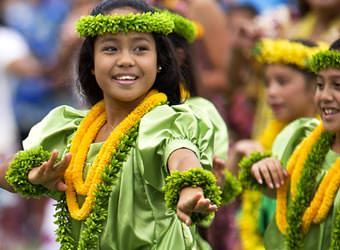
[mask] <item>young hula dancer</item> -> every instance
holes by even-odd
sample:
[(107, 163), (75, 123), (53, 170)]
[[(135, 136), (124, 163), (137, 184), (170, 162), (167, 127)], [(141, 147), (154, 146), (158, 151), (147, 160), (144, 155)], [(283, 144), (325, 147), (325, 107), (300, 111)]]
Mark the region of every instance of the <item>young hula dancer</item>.
[[(90, 111), (82, 111), (64, 106), (55, 109), (33, 128), (24, 143), (25, 151), (19, 153), (11, 163), (5, 179), (16, 191), (28, 196), (51, 195), (58, 199), (56, 222), (58, 226), (57, 237), (62, 249), (197, 249), (193, 222), (199, 222), (216, 210), (221, 201), (220, 192), (213, 174), (204, 168), (211, 166), (213, 139), (214, 135), (210, 121), (198, 119), (188, 105), (174, 105), (180, 103), (179, 79), (180, 75), (174, 53), (166, 34), (173, 32), (174, 22), (168, 14), (156, 12), (142, 1), (124, 0), (110, 0), (99, 3), (89, 16), (81, 18), (77, 24), (77, 30), (85, 39), (80, 52), (78, 69), (80, 91), (92, 106)], [(3, 181), (1, 186), (9, 188)]]
[(330, 49), (316, 54), (310, 62), (311, 69), (318, 74), (314, 101), (321, 116), (322, 122), (316, 119), (304, 120), (298, 120), (285, 128), (276, 139), (272, 151), (273, 157), (260, 160), (262, 156), (257, 154), (257, 159), (251, 156), (244, 166), (249, 175), (248, 184), (255, 187), (266, 185), (271, 190), (275, 189), (276, 193), (277, 204), (275, 217), (267, 229), (265, 236), (265, 249), (307, 250), (340, 249), (340, 223), (339, 194), (340, 176), (339, 172), (340, 140), (340, 119), (339, 114), (340, 106), (340, 39), (331, 45)]
[[(281, 39), (262, 39), (256, 45), (254, 49), (254, 55), (256, 60), (264, 66), (264, 76), (266, 100), (273, 114), (273, 118), (259, 137), (254, 140), (242, 140), (237, 142), (234, 146), (237, 160), (241, 156), (250, 154), (259, 151), (270, 151), (275, 138), (282, 129), (289, 123), (300, 117), (316, 117), (316, 110), (314, 106), (309, 104), (313, 102), (315, 81), (315, 74), (310, 72), (305, 62), (314, 54), (322, 49), (326, 49), (325, 45), (321, 46), (311, 41), (293, 41)], [(264, 231), (275, 212), (275, 200), (262, 196), (261, 192), (250, 190), (245, 190), (242, 196), (242, 201), (241, 206), (242, 212), (239, 218), (239, 223), (242, 248), (245, 250), (257, 250), (264, 249), (263, 244), (263, 239)]]

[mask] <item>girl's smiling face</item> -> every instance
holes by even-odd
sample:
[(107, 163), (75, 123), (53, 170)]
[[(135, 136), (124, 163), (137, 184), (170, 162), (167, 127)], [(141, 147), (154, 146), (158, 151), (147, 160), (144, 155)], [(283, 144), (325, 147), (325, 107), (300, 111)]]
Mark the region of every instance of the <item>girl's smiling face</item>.
[(281, 121), (288, 122), (292, 121), (300, 117), (309, 116), (313, 116), (314, 114), (315, 108), (313, 104), (314, 89), (306, 84), (314, 84), (312, 83), (306, 83), (306, 79), (303, 73), (289, 66), (282, 64), (272, 64), (267, 66), (266, 65), (265, 74), (266, 94), (267, 102), (271, 108), (275, 118)]
[[(105, 98), (110, 98), (120, 102), (133, 102), (144, 98), (154, 83), (157, 75), (157, 54), (155, 41), (151, 33), (128, 32), (126, 33), (106, 34), (97, 38), (94, 45), (94, 67), (93, 72), (97, 82), (103, 92)], [(115, 9), (109, 14), (119, 14), (136, 13), (137, 11), (129, 7), (119, 8)]]
[(332, 132), (340, 132), (340, 69), (326, 69), (320, 71), (317, 76), (316, 90), (315, 97), (315, 102), (322, 119), (325, 129)]

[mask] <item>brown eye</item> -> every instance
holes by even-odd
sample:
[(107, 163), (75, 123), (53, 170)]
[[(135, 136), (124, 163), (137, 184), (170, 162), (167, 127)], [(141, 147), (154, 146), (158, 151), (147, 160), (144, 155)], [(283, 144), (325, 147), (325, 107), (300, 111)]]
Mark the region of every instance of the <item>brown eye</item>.
[(324, 86), (324, 84), (322, 82), (318, 81), (316, 83), (316, 88), (320, 90), (322, 90)]
[(139, 46), (134, 49), (135, 52), (141, 54), (139, 53), (143, 53), (149, 50), (148, 49), (146, 46)]
[(107, 46), (103, 48), (102, 51), (106, 53), (113, 53), (117, 51), (117, 48), (116, 48), (112, 46)]
[(284, 85), (289, 82), (289, 79), (285, 77), (280, 76), (282, 77), (277, 77), (277, 81), (280, 85)]

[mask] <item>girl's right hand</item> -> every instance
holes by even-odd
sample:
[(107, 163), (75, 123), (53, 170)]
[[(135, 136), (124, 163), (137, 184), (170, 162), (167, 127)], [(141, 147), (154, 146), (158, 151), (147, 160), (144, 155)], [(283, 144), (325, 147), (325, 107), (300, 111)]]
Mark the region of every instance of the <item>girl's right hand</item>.
[(66, 185), (63, 179), (65, 171), (69, 164), (71, 159), (71, 153), (67, 153), (63, 159), (56, 164), (58, 153), (57, 151), (53, 151), (49, 160), (45, 162), (38, 167), (33, 168), (28, 175), (28, 179), (32, 184), (37, 185), (41, 185), (45, 186), (48, 190), (53, 190), (55, 189), (62, 192), (66, 191)]
[(280, 161), (277, 159), (273, 157), (268, 157), (259, 161), (254, 164), (253, 165), (251, 169), (251, 173), (255, 179), (256, 179), (259, 184), (263, 184), (263, 179), (268, 187), (272, 189), (275, 187), (276, 188), (280, 188), (284, 183), (288, 175), (287, 171), (282, 167)]

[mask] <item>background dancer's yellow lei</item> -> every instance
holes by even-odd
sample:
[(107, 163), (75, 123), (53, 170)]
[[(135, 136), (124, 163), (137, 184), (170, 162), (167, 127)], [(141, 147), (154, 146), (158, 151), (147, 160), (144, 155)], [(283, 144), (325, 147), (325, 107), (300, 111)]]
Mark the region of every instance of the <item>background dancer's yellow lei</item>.
[[(242, 250), (262, 250), (264, 249), (262, 237), (258, 231), (258, 224), (259, 216), (260, 212), (261, 192), (253, 190), (245, 190), (242, 196), (242, 213), (239, 221), (240, 233), (242, 245)], [(270, 150), (274, 141), (276, 137), (287, 124), (276, 120), (271, 120), (268, 125), (264, 131), (258, 138), (258, 140), (265, 150)]]
[[(101, 148), (92, 165), (85, 181), (83, 181), (83, 170), (85, 161), (89, 146), (93, 141), (95, 137), (106, 120), (105, 111), (103, 101), (95, 105), (83, 120), (75, 134), (75, 138), (72, 142), (70, 151), (74, 159), (72, 160), (65, 173), (65, 181), (67, 186), (66, 197), (68, 208), (72, 218), (79, 220), (83, 220), (88, 216), (91, 211), (91, 207), (93, 203), (97, 185), (101, 182), (101, 175), (104, 168), (108, 163), (112, 154), (115, 152), (116, 148), (119, 143), (121, 138), (133, 127), (137, 124), (144, 115), (154, 107), (167, 101), (167, 96), (156, 91), (151, 91), (145, 99), (112, 131), (110, 135)], [(85, 201), (80, 208), (77, 199), (77, 195), (86, 195)]]

